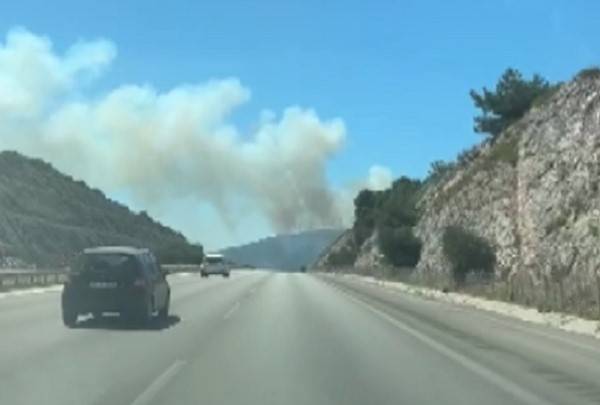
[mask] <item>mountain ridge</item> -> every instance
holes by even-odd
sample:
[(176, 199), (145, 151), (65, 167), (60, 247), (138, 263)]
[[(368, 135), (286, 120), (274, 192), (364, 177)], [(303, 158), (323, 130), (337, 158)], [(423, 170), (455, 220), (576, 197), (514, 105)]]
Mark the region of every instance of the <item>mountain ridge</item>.
[(338, 229), (318, 229), (289, 234), (277, 235), (263, 238), (243, 245), (225, 248), (219, 251), (227, 258), (241, 265), (249, 265), (255, 267), (289, 271), (298, 271), (303, 267), (311, 266), (319, 256), (343, 231)]

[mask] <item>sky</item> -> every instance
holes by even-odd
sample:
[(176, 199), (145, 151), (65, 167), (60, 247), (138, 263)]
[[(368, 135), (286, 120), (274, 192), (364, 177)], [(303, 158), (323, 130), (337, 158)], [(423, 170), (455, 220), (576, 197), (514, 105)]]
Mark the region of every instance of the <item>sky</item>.
[[(414, 1), (232, 1), (42, 1), (20, 0), (0, 4), (0, 38), (5, 49), (16, 43), (13, 53), (42, 52), (58, 65), (56, 86), (49, 91), (45, 75), (36, 76), (35, 105), (28, 103), (26, 114), (19, 110), (17, 119), (3, 117), (0, 99), (0, 129), (0, 148), (13, 148), (49, 160), (60, 169), (82, 179), (138, 210), (144, 210), (211, 249), (238, 244), (275, 233), (322, 226), (347, 226), (351, 221), (351, 200), (359, 187), (385, 188), (393, 176), (425, 177), (431, 161), (453, 159), (458, 152), (482, 139), (472, 131), (474, 111), (468, 90), (492, 86), (506, 67), (515, 67), (528, 76), (536, 71), (552, 81), (569, 80), (579, 69), (600, 63), (600, 3), (594, 0)], [(92, 148), (74, 135), (67, 141), (81, 152), (70, 155), (55, 151), (41, 140), (34, 145), (35, 133), (42, 133), (44, 142), (63, 133), (86, 132), (84, 124), (89, 123)], [(121, 141), (130, 128), (138, 143), (149, 137), (167, 147), (162, 154), (155, 147), (136, 154), (134, 144)], [(189, 120), (194, 121), (182, 129), (179, 141), (161, 139), (174, 120)], [(24, 73), (6, 68), (2, 82), (2, 62), (0, 57), (0, 84), (20, 85)], [(8, 131), (28, 127), (21, 140), (9, 139)], [(107, 181), (110, 171), (124, 172)], [(111, 149), (111, 156), (101, 153), (102, 149)], [(112, 148), (121, 148), (116, 159)], [(149, 111), (141, 115), (140, 104)]]

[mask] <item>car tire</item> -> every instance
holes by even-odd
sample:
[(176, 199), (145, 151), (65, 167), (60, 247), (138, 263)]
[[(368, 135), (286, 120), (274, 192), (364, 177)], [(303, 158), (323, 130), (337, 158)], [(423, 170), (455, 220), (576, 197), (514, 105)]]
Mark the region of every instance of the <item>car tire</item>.
[(128, 314), (127, 321), (134, 325), (140, 327), (144, 327), (148, 325), (151, 319), (152, 315), (152, 307), (150, 302), (146, 301), (137, 309)]
[(225, 278), (229, 278), (230, 274), (228, 273), (224, 273), (223, 276)]
[(62, 311), (62, 318), (64, 325), (70, 328), (72, 328), (76, 326), (78, 315), (77, 311), (73, 310), (74, 309), (67, 307), (69, 306), (63, 306)]
[(158, 315), (159, 319), (161, 322), (165, 322), (168, 318), (169, 314), (170, 300), (170, 294), (169, 294), (163, 307), (159, 310)]

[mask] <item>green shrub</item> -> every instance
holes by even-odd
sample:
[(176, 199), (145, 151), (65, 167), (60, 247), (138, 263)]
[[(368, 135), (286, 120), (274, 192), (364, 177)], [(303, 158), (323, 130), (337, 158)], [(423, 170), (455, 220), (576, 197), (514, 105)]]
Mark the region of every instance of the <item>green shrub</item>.
[(498, 161), (509, 163), (512, 167), (516, 166), (519, 158), (518, 151), (518, 142), (519, 138), (517, 136), (513, 136), (508, 139), (505, 139), (495, 144), (492, 148), (490, 152), (489, 159), (494, 162), (500, 162)]
[(354, 265), (356, 258), (356, 250), (349, 246), (346, 246), (338, 250), (330, 253), (327, 261), (327, 265), (333, 267), (345, 267)]
[(452, 266), (452, 274), (454, 279), (458, 285), (463, 284), (468, 274), (472, 272), (484, 275), (489, 275), (493, 274), (496, 259), (494, 250), (486, 240), (471, 232), (459, 226), (449, 226), (444, 229), (442, 241), (444, 254)]
[(397, 227), (398, 228), (386, 227), (379, 228), (379, 246), (382, 252), (385, 256), (394, 266), (403, 267), (414, 267), (418, 263), (421, 254), (422, 244), (420, 240), (414, 235), (411, 227), (407, 226)]
[(421, 181), (406, 177), (402, 177), (394, 181), (392, 188), (382, 191), (362, 190), (354, 200), (355, 210), (355, 219), (353, 227), (354, 242), (359, 247), (371, 236), (376, 228), (390, 227), (394, 228), (406, 226), (414, 226), (418, 221), (420, 214), (417, 208), (417, 203), (420, 193), (423, 189)]
[(456, 167), (456, 163), (451, 161), (448, 162), (440, 160), (438, 160), (431, 163), (428, 175), (427, 176), (427, 182), (437, 182), (446, 176), (446, 174), (452, 171)]
[(545, 230), (547, 236), (560, 228), (561, 228), (565, 226), (567, 222), (567, 218), (566, 215), (562, 214), (560, 216), (556, 218), (546, 225)]
[(489, 90), (484, 87), (480, 93), (472, 89), (470, 95), (476, 107), (481, 110), (482, 114), (476, 117), (474, 130), (479, 133), (484, 133), (495, 137), (523, 116), (530, 108), (535, 100), (546, 95), (550, 92), (555, 90), (555, 86), (539, 75), (535, 74), (531, 80), (524, 79), (522, 75), (518, 70), (509, 68), (503, 74), (498, 81), (494, 90)]
[(354, 225), (353, 230), (354, 240), (357, 246), (361, 246), (373, 233), (374, 229), (374, 220), (372, 224), (357, 223)]
[(548, 102), (557, 92), (561, 87), (562, 83), (561, 84), (560, 82), (555, 84), (548, 88), (548, 90), (542, 93), (535, 98), (532, 103), (532, 107), (538, 107), (542, 106)]
[(373, 232), (375, 225), (376, 209), (380, 199), (381, 192), (376, 192), (369, 190), (361, 190), (354, 200), (355, 211), (354, 209), (355, 219), (353, 227), (353, 231), (355, 242), (359, 247), (365, 240), (370, 237)]
[(414, 180), (406, 177), (402, 177), (394, 182), (392, 188), (383, 193), (379, 204), (376, 217), (376, 221), (378, 228), (389, 227), (414, 226), (418, 222), (419, 214), (417, 207), (417, 202), (422, 183), (418, 180)]
[(596, 66), (591, 66), (593, 67), (586, 68), (580, 71), (576, 76), (576, 78), (587, 79), (596, 79), (600, 78), (600, 67)]
[(479, 154), (479, 150), (477, 145), (473, 146), (473, 147), (463, 150), (457, 154), (457, 162), (459, 166), (464, 166), (468, 164), (476, 158)]

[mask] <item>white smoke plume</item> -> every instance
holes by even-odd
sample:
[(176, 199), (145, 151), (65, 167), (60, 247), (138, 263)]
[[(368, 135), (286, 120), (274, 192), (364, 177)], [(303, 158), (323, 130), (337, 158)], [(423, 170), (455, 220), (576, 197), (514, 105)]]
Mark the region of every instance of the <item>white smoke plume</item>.
[[(212, 81), (198, 85), (183, 85), (166, 92), (158, 92), (150, 86), (124, 85), (95, 98), (85, 96), (86, 86), (105, 71), (116, 56), (116, 47), (107, 40), (81, 41), (62, 53), (55, 51), (50, 40), (21, 28), (9, 32), (0, 47), (0, 149), (13, 149), (48, 160), (59, 169), (106, 191), (126, 190), (139, 206), (152, 208), (178, 198), (192, 199), (212, 205), (226, 223), (233, 227), (244, 209), (259, 210), (277, 232), (324, 226), (340, 226), (344, 220), (337, 194), (332, 191), (325, 177), (326, 164), (342, 147), (346, 134), (344, 123), (339, 119), (323, 121), (313, 110), (290, 106), (278, 117), (269, 111), (261, 115), (256, 132), (242, 135), (228, 120), (233, 110), (250, 99), (250, 91), (234, 78)], [(380, 168), (372, 168), (369, 184), (376, 188), (387, 182), (389, 173)]]
[(391, 187), (393, 180), (393, 176), (391, 171), (389, 168), (377, 165), (375, 165), (370, 168), (368, 178), (365, 187), (371, 190), (375, 191), (379, 191), (387, 189)]

